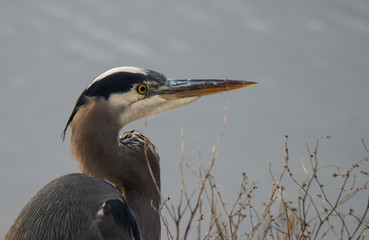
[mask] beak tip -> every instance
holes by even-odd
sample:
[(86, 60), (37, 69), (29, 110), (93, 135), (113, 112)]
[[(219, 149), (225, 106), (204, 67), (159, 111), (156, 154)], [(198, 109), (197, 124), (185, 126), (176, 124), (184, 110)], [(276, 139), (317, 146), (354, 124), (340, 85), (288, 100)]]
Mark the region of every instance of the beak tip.
[(233, 82), (229, 85), (233, 85), (235, 88), (235, 89), (239, 88), (243, 88), (255, 85), (258, 83), (253, 81), (239, 80), (227, 80)]

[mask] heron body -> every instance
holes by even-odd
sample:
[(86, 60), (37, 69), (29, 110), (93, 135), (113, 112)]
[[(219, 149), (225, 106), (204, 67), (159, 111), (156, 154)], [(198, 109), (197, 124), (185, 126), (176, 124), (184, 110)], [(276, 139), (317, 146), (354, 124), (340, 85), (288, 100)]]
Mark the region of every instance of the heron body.
[[(117, 212), (127, 212), (128, 208), (123, 199), (119, 190), (107, 182), (81, 174), (68, 174), (54, 180), (41, 189), (26, 205), (7, 234), (5, 239), (132, 239), (138, 236), (138, 229), (133, 217), (129, 212), (123, 215), (123, 220), (117, 216), (110, 216), (113, 214), (107, 213), (98, 215), (98, 213), (104, 210), (104, 204), (108, 201), (120, 202), (121, 205)], [(104, 226), (112, 226), (113, 231)]]
[(40, 190), (24, 208), (6, 235), (5, 239), (61, 239), (142, 239), (160, 239), (160, 217), (156, 210), (160, 204), (160, 158), (154, 145), (140, 132), (133, 130), (128, 131), (119, 137), (120, 130), (126, 125), (131, 122), (144, 117), (153, 116), (189, 103), (204, 95), (245, 87), (255, 84), (254, 82), (218, 79), (180, 80), (168, 80), (163, 74), (146, 69), (131, 67), (121, 67), (107, 71), (94, 80), (83, 92), (78, 99), (65, 128), (63, 133), (64, 137), (68, 127), (71, 126), (71, 152), (76, 159), (83, 174), (72, 174), (61, 177), (53, 181)]

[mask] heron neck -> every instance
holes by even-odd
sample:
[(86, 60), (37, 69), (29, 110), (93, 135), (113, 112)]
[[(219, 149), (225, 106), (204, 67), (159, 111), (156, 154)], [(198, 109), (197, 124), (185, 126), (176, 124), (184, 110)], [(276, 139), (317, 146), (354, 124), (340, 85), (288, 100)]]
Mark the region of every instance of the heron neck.
[(97, 178), (106, 179), (112, 182), (111, 176), (116, 175), (115, 170), (118, 163), (119, 151), (118, 142), (119, 126), (114, 118), (114, 114), (110, 111), (106, 101), (102, 100), (95, 100), (97, 101), (92, 101), (79, 109), (71, 123), (71, 150), (72, 154), (76, 159), (82, 172)]
[(85, 106), (79, 109), (71, 124), (71, 152), (77, 160), (80, 168), (82, 172), (88, 175), (109, 181), (115, 185), (122, 193), (139, 226), (140, 232), (142, 239), (160, 239), (160, 219), (159, 215), (152, 206), (159, 210), (160, 198), (160, 169), (158, 156), (149, 152), (147, 147), (135, 148), (128, 145), (124, 146), (120, 144), (118, 139), (120, 128), (118, 121), (118, 115), (115, 111), (110, 109), (106, 101), (102, 100), (100, 101), (92, 101)]

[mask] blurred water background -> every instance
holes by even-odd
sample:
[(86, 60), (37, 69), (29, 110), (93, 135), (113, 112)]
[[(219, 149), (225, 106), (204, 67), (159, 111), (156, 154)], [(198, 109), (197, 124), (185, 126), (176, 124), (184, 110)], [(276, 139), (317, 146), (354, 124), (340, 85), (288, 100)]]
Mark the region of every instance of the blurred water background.
[[(138, 121), (127, 126), (125, 130), (133, 128), (143, 131), (156, 145), (161, 156), (163, 197), (179, 195), (180, 178), (178, 169), (181, 149), (181, 128), (184, 133), (185, 161), (196, 169), (199, 145), (201, 141), (202, 161), (207, 162), (211, 157), (211, 150), (221, 132), (227, 97), (229, 102), (227, 127), (219, 149), (214, 173), (228, 203), (235, 197), (242, 178), (241, 173), (246, 172), (250, 180), (260, 182), (256, 197), (260, 202), (265, 201), (272, 182), (267, 169), (270, 162), (277, 174), (283, 169), (284, 136), (289, 135), (291, 165), (302, 174), (301, 152), (306, 142), (313, 146), (318, 136), (329, 135), (333, 138), (321, 142), (319, 156), (323, 165), (336, 164), (346, 168), (366, 155), (360, 139), (369, 142), (369, 2), (365, 0), (253, 1), (236, 0), (190, 1), (119, 1), (73, 0), (58, 1), (50, 0), (17, 1), (3, 0), (0, 9), (0, 71), (1, 75), (0, 100), (0, 236), (4, 235), (22, 208), (39, 189), (54, 178), (72, 172), (80, 172), (69, 152), (69, 132), (65, 142), (61, 142), (61, 133), (78, 96), (96, 76), (113, 67), (126, 65), (148, 68), (162, 72), (170, 78), (230, 78), (257, 81), (258, 85), (229, 93), (204, 97), (189, 105), (153, 118)], [(366, 201), (365, 197), (356, 203)]]

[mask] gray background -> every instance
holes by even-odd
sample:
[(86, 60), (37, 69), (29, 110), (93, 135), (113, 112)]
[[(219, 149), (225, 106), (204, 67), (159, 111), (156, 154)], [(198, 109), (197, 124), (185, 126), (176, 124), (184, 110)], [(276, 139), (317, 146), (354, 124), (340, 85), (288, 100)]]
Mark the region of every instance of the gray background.
[[(51, 180), (63, 174), (80, 171), (69, 153), (69, 140), (62, 143), (60, 135), (79, 94), (96, 76), (113, 67), (127, 65), (159, 70), (171, 78), (226, 78), (243, 79), (260, 82), (257, 86), (231, 92), (229, 96), (229, 110), (227, 127), (219, 151), (214, 173), (228, 202), (235, 196), (241, 179), (241, 172), (246, 171), (252, 181), (258, 181), (260, 186), (256, 196), (261, 203), (270, 189), (270, 177), (267, 170), (270, 161), (277, 173), (283, 169), (284, 135), (289, 134), (291, 161), (297, 172), (301, 172), (301, 151), (306, 141), (313, 146), (316, 138), (323, 135), (334, 136), (320, 144), (320, 158), (323, 164), (337, 164), (347, 168), (366, 154), (361, 143), (361, 137), (369, 143), (369, 78), (369, 2), (365, 0), (253, 1), (227, 0), (197, 1), (98, 1), (94, 0), (74, 1), (48, 1), (44, 0), (24, 1), (3, 0), (0, 9), (0, 70), (1, 76), (0, 99), (1, 122), (0, 126), (0, 236), (4, 235), (21, 209), (40, 188)], [(194, 103), (159, 116), (130, 124), (125, 129), (135, 128), (144, 132), (156, 144), (162, 159), (162, 187), (164, 196), (178, 197), (180, 179), (178, 168), (181, 145), (180, 132), (184, 131), (185, 161), (196, 169), (198, 142), (202, 142), (202, 158), (205, 163), (210, 159), (211, 149), (221, 131), (227, 94), (219, 94), (202, 98)]]

